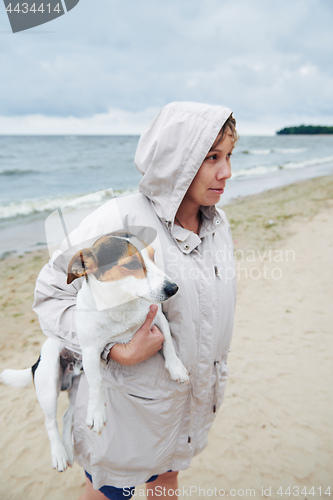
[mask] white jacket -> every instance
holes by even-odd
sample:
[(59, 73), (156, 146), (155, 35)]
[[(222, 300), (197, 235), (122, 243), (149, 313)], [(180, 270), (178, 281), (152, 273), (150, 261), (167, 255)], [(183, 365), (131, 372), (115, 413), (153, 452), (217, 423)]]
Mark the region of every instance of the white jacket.
[[(88, 387), (85, 377), (81, 377), (76, 404), (74, 427), (76, 461), (92, 475), (95, 489), (107, 485), (126, 487), (144, 483), (150, 476), (172, 470), (182, 470), (189, 467), (192, 457), (206, 447), (208, 431), (222, 402), (228, 373), (227, 358), (231, 340), (236, 292), (232, 242), (230, 228), (224, 212), (213, 207), (202, 207), (203, 219), (200, 236), (174, 224), (174, 217), (187, 190), (223, 124), (231, 113), (230, 109), (194, 103), (171, 103), (164, 108), (143, 134), (139, 142), (135, 159), (136, 166), (143, 175), (140, 185), (140, 193), (112, 200), (104, 204), (85, 220), (71, 236), (73, 244), (96, 237), (122, 227), (133, 231), (139, 226), (154, 228), (158, 233), (159, 245), (155, 242), (158, 261), (179, 287), (179, 292), (162, 306), (168, 320), (177, 355), (190, 373), (191, 382), (188, 386), (170, 380), (160, 353), (135, 366), (122, 366), (112, 360), (102, 365), (107, 411), (107, 425), (100, 437), (85, 426)], [(36, 286), (34, 309), (38, 315), (43, 332), (50, 337), (61, 337), (68, 347), (79, 350), (76, 339), (74, 315), (76, 294), (82, 278), (66, 285), (66, 270), (55, 270), (52, 258), (39, 275)]]

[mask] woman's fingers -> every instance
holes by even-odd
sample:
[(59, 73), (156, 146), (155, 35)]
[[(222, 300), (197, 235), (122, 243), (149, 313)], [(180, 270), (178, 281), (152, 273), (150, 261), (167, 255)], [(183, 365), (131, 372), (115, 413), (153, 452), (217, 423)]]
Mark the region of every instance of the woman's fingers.
[(109, 357), (113, 359), (121, 364), (128, 365), (136, 364), (145, 360), (156, 354), (162, 347), (164, 340), (164, 336), (157, 326), (153, 324), (155, 318), (158, 311), (158, 305), (151, 305), (144, 324), (139, 328), (130, 341), (126, 344), (116, 344), (110, 351)]
[(159, 345), (158, 350), (159, 350), (162, 348), (164, 340), (164, 336), (163, 334), (156, 325), (153, 325), (151, 329), (151, 334), (156, 337), (156, 343), (158, 347)]
[(154, 304), (152, 304), (147, 315), (145, 322), (143, 326), (147, 326), (150, 329), (155, 318), (158, 310), (158, 306)]

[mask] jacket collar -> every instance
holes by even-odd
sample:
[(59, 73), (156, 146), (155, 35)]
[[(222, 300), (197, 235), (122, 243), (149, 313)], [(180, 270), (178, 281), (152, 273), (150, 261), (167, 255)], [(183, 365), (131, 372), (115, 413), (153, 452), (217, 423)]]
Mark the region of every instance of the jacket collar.
[(188, 254), (198, 247), (201, 242), (203, 237), (216, 232), (225, 222), (222, 216), (213, 205), (209, 207), (201, 207), (202, 218), (202, 222), (200, 231), (200, 235), (199, 235), (180, 226), (174, 224), (174, 221), (168, 223), (169, 229), (178, 247), (184, 254)]

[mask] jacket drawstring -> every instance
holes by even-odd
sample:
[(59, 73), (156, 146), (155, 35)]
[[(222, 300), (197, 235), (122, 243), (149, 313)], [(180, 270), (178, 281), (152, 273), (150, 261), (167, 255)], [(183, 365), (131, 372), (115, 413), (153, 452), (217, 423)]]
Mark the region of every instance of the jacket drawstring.
[(193, 410), (193, 387), (191, 382), (190, 385), (190, 392), (189, 396), (190, 400), (189, 405), (190, 405), (189, 414), (189, 423), (188, 442), (188, 443), (191, 449), (192, 448), (191, 443), (191, 439), (193, 428), (193, 420), (192, 416)]
[(213, 402), (213, 413), (216, 413), (217, 407), (217, 401), (219, 390), (219, 363), (220, 363), (217, 359), (214, 363), (216, 374), (216, 378), (214, 391)]

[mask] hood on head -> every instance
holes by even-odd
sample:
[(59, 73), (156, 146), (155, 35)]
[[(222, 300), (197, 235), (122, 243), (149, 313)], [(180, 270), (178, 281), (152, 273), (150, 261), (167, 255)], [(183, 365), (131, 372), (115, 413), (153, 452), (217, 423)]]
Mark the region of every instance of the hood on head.
[(165, 221), (173, 221), (182, 200), (185, 194), (217, 136), (221, 128), (232, 112), (229, 108), (192, 102), (172, 102), (164, 107), (153, 121), (142, 134), (139, 141), (135, 157), (136, 167), (143, 176), (139, 185), (140, 191), (146, 195), (152, 202), (158, 216)]

